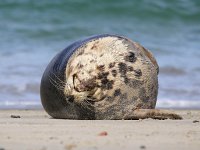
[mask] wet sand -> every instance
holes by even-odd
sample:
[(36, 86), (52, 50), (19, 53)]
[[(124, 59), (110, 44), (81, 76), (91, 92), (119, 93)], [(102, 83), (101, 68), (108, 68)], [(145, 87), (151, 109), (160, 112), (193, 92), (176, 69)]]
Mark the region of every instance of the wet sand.
[(175, 112), (179, 114), (183, 117), (183, 120), (155, 120), (151, 119), (139, 120), (77, 120), (70, 120), (52, 119), (42, 110), (0, 110), (0, 150), (73, 150), (79, 149), (90, 150), (121, 150), (130, 149), (139, 150), (143, 149), (152, 150), (167, 150), (171, 149), (192, 150), (199, 150), (200, 146), (200, 110), (176, 110)]

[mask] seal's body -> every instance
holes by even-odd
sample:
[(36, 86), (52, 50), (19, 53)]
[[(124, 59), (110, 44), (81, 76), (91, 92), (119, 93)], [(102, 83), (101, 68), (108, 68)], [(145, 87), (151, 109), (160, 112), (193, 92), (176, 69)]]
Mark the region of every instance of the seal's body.
[(172, 113), (162, 112), (154, 109), (156, 104), (158, 89), (158, 77), (157, 77), (159, 68), (155, 59), (149, 50), (146, 49), (139, 44), (124, 37), (113, 35), (106, 35), (108, 34), (91, 37), (85, 40), (75, 42), (57, 55), (50, 63), (44, 73), (41, 83), (41, 97), (42, 103), (45, 109), (52, 117), (57, 118), (80, 119), (135, 119), (151, 117), (154, 118), (178, 118), (178, 116)]

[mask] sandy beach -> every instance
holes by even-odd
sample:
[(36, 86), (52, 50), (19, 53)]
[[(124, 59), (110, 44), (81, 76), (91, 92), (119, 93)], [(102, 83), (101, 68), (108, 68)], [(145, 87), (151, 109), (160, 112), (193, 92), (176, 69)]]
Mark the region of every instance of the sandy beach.
[(139, 120), (99, 120), (70, 120), (52, 119), (42, 110), (0, 110), (0, 150), (53, 150), (57, 149), (66, 150), (79, 149), (96, 150), (100, 149), (109, 150), (113, 149), (117, 150), (124, 149), (129, 149), (166, 150), (170, 149), (193, 150), (198, 150), (200, 146), (200, 110), (176, 110), (175, 112), (179, 114), (183, 117), (183, 120), (155, 120), (151, 119)]

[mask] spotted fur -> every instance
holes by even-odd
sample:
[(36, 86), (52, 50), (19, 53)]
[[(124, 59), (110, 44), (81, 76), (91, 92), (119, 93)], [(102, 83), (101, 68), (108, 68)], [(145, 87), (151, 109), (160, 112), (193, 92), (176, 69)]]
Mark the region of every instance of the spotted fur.
[[(153, 92), (158, 92), (155, 90), (151, 90), (150, 87), (158, 87), (157, 74), (157, 70), (158, 66), (153, 62), (154, 58), (150, 59), (148, 58), (153, 56), (151, 54), (146, 57), (146, 53), (151, 53), (142, 47), (141, 47), (136, 43), (131, 41), (124, 38), (121, 38), (109, 36), (104, 38), (95, 39), (86, 43), (85, 42), (85, 46), (81, 47), (70, 57), (69, 62), (67, 66), (66, 73), (70, 67), (73, 68), (68, 76), (66, 76), (66, 82), (72, 87), (81, 87), (82, 92), (78, 92), (72, 88), (64, 91), (65, 95), (74, 95), (74, 99), (75, 103), (82, 103), (89, 96), (91, 101), (96, 101), (93, 106), (97, 112), (100, 110), (105, 113), (107, 109), (112, 106), (120, 107), (119, 101), (123, 99), (123, 103), (130, 103), (132, 108), (153, 108), (156, 106), (151, 104), (153, 100), (156, 104), (157, 94), (150, 94)], [(75, 75), (73, 74), (77, 74), (79, 78), (79, 82), (72, 82), (71, 76)]]
[[(63, 93), (60, 97), (64, 98), (66, 103), (69, 104), (68, 111), (74, 114), (74, 118), (80, 117), (81, 118), (110, 119), (123, 119), (131, 111), (141, 108), (154, 109), (156, 104), (158, 89), (158, 80), (157, 75), (159, 70), (155, 59), (149, 51), (137, 43), (130, 40), (124, 37), (112, 35), (104, 35), (102, 36), (98, 36), (81, 41), (78, 42), (73, 45), (69, 46), (69, 48), (74, 50), (67, 59), (63, 74), (64, 76), (62, 80), (62, 88), (58, 87), (60, 86), (59, 82), (55, 81), (52, 82), (59, 91)], [(65, 53), (71, 52), (66, 50)], [(69, 112), (66, 116), (70, 116)]]

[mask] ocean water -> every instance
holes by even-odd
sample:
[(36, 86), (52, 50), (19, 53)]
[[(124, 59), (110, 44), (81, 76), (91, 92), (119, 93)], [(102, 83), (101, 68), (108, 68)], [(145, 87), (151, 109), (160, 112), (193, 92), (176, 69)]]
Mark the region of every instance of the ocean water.
[(158, 0), (154, 1), (144, 0), (127, 0), (123, 1), (119, 0), (99, 0), (95, 1), (89, 0), (44, 0), (40, 1), (32, 0), (1, 0), (0, 3), (0, 108), (32, 108), (41, 107), (39, 92), (40, 81), (43, 72), (45, 68), (54, 55), (63, 49), (69, 44), (74, 41), (91, 35), (107, 33), (118, 34), (126, 36), (133, 40), (138, 42), (152, 51), (156, 58), (160, 67), (159, 84), (158, 107), (195, 108), (200, 108), (200, 0)]

